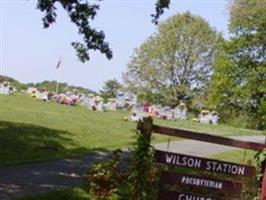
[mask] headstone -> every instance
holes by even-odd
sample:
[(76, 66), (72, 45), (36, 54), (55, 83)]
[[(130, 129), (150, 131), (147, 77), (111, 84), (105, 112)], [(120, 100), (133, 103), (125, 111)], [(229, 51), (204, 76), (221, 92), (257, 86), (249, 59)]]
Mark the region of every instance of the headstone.
[(124, 109), (125, 107), (125, 100), (123, 99), (118, 99), (117, 102), (117, 109)]
[(117, 108), (117, 100), (114, 98), (111, 98), (107, 100), (109, 101), (105, 104), (105, 108), (108, 110), (115, 111)]
[(138, 122), (139, 121), (144, 119), (142, 118), (148, 117), (148, 114), (142, 111), (138, 111), (140, 112), (133, 112), (131, 116), (130, 115), (129, 119), (134, 122)]
[(219, 119), (219, 117), (218, 113), (216, 111), (212, 111), (211, 114), (212, 114), (211, 123), (215, 125), (218, 125), (220, 117)]
[(183, 120), (187, 119), (187, 108), (185, 104), (184, 103), (180, 103), (180, 105), (179, 105), (175, 108), (173, 112), (174, 112), (174, 119), (179, 119)]
[(9, 95), (13, 93), (14, 91), (13, 92), (13, 87), (11, 86), (9, 82), (5, 81), (1, 84), (0, 85), (0, 94), (7, 95)]
[(37, 89), (38, 88), (32, 87), (28, 87), (26, 93), (31, 94), (33, 93), (34, 90), (36, 93)]
[(9, 87), (2, 85), (0, 87), (0, 94), (9, 95)]
[(96, 110), (99, 111), (104, 111), (103, 101), (99, 101), (98, 103), (97, 101)]
[(159, 115), (161, 119), (171, 120), (172, 118), (172, 111), (171, 107), (167, 106), (162, 107), (159, 111)]
[(209, 112), (211, 111), (205, 110), (203, 110), (199, 116), (199, 118), (198, 118), (200, 123), (207, 124), (212, 124), (217, 125), (219, 122), (219, 116), (217, 112), (215, 111)]

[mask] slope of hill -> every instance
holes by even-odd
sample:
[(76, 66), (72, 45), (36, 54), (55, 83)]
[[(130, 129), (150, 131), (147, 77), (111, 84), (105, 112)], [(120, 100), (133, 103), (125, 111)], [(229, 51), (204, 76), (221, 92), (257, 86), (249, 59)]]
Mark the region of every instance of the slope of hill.
[[(52, 91), (52, 92), (56, 90), (56, 86), (57, 82), (55, 81), (48, 81), (46, 80), (42, 82), (38, 83), (22, 83), (18, 81), (13, 78), (6, 76), (4, 76), (0, 75), (0, 83), (4, 82), (2, 81), (7, 81), (11, 83), (18, 91), (25, 90), (29, 87), (35, 87), (40, 90), (45, 87), (48, 91)], [(97, 93), (94, 91), (87, 88), (82, 87), (78, 86), (69, 85), (66, 83), (60, 83), (59, 92), (60, 93), (64, 93), (68, 91), (74, 92), (75, 93), (92, 94), (96, 95)]]
[(10, 77), (6, 76), (4, 76), (0, 75), (0, 83), (4, 82), (2, 81), (7, 81), (11, 83), (11, 85), (15, 87), (18, 91), (22, 90), (26, 90), (27, 89), (27, 85), (16, 80)]
[[(10, 96), (0, 95), (0, 165), (9, 165), (35, 161), (56, 159), (82, 155), (89, 152), (102, 151), (109, 151), (118, 148), (128, 147), (133, 140), (132, 136), (134, 135), (132, 130), (136, 128), (136, 124), (123, 120), (124, 116), (128, 116), (130, 113), (124, 111), (108, 112), (93, 112), (82, 106), (77, 106), (73, 107), (57, 104), (53, 102), (47, 103), (47, 102), (31, 100), (30, 95), (22, 94), (16, 94)], [(225, 125), (219, 125), (215, 126), (211, 125), (201, 124), (187, 120), (168, 121), (156, 119), (155, 123), (161, 125), (195, 131), (204, 132), (220, 135), (258, 135), (262, 132), (248, 129), (235, 128)], [(168, 141), (168, 137), (155, 135), (155, 142), (163, 142)]]

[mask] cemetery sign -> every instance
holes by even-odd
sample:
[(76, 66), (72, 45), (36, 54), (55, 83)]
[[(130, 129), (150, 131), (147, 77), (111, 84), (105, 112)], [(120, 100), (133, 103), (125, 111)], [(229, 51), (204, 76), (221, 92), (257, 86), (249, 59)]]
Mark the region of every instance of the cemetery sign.
[(155, 157), (156, 161), (163, 164), (167, 164), (177, 166), (191, 168), (203, 170), (211, 172), (221, 173), (230, 175), (241, 176), (251, 176), (255, 174), (255, 168), (250, 166), (233, 163), (216, 160), (212, 159), (208, 159), (204, 158), (181, 154), (174, 153), (156, 150), (155, 153)]
[[(174, 170), (162, 171), (161, 175), (159, 192), (157, 198), (159, 200), (223, 200), (229, 200), (233, 195), (233, 198), (240, 196), (242, 185), (242, 181), (236, 181), (233, 177), (255, 177), (255, 168), (251, 166), (239, 164), (231, 162), (217, 160), (170, 152), (155, 150), (155, 161), (161, 165), (176, 167), (188, 168), (194, 170), (201, 170), (204, 172), (204, 176), (199, 176), (192, 173), (178, 173)], [(266, 145), (253, 142), (249, 142), (203, 133), (198, 133), (190, 131), (165, 127), (161, 127), (156, 125), (152, 125), (152, 131), (160, 134), (179, 137), (211, 143), (259, 151), (266, 149)], [(266, 169), (264, 175), (262, 185), (260, 200), (266, 200)], [(218, 179), (217, 174), (221, 174)], [(210, 193), (207, 191), (214, 191)], [(212, 194), (208, 196), (207, 194)]]

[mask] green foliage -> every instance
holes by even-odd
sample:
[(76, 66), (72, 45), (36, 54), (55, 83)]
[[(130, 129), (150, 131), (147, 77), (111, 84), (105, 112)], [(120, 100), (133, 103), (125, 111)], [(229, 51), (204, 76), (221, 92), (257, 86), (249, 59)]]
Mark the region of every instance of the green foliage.
[(261, 125), (263, 131), (264, 129), (264, 134), (266, 134), (266, 100), (263, 100), (261, 103), (261, 105), (258, 111), (259, 116), (261, 116)]
[(132, 171), (129, 177), (129, 184), (131, 188), (132, 192), (129, 199), (136, 200), (134, 199), (143, 200), (155, 199), (156, 192), (156, 188), (154, 185), (156, 181), (156, 169), (153, 163), (153, 150), (151, 145), (152, 123), (152, 118), (143, 118), (143, 122), (139, 121), (138, 126), (138, 131), (136, 131), (136, 141), (134, 145), (132, 150), (133, 156)]
[[(89, 51), (92, 50), (96, 51), (97, 50), (106, 55), (107, 59), (111, 59), (113, 55), (112, 51), (109, 46), (109, 45), (105, 40), (105, 35), (103, 31), (99, 31), (95, 28), (91, 27), (91, 21), (93, 21), (100, 7), (96, 2), (101, 0), (92, 1), (74, 0), (37, 0), (37, 7), (40, 11), (44, 12), (43, 22), (44, 28), (48, 28), (52, 24), (56, 22), (57, 12), (57, 2), (66, 11), (72, 23), (76, 25), (78, 29), (78, 33), (82, 36), (83, 42), (76, 41), (71, 43), (75, 50), (81, 62), (85, 62), (89, 60), (90, 56)], [(162, 15), (165, 9), (169, 7), (170, 0), (157, 0), (155, 7), (155, 14), (151, 14), (153, 23), (157, 24), (159, 19), (160, 15)]]
[(119, 164), (121, 161), (121, 155), (122, 151), (120, 150), (116, 150), (111, 153), (111, 158), (106, 161), (103, 161), (93, 166), (86, 175), (86, 177), (85, 177), (89, 187), (89, 192), (94, 198), (98, 200), (103, 199), (113, 199), (116, 194), (118, 189), (121, 185), (125, 184), (127, 178), (124, 174), (121, 168), (119, 168)]
[(208, 82), (212, 71), (213, 59), (213, 54), (216, 48), (216, 42), (219, 38), (219, 36), (215, 30), (211, 28), (207, 22), (200, 17), (191, 15), (188, 11), (187, 13), (175, 15), (159, 25), (158, 32), (149, 37), (135, 52), (131, 59), (126, 72), (124, 75), (124, 80), (129, 90), (136, 93), (146, 91), (150, 91), (157, 96), (159, 95), (166, 98), (161, 99), (161, 103), (168, 104), (176, 104), (179, 100), (188, 101), (191, 97), (191, 92), (193, 88), (204, 88)]
[(164, 98), (161, 94), (157, 93), (153, 93), (153, 92), (147, 89), (143, 88), (143, 89), (138, 91), (137, 100), (140, 102), (145, 103), (150, 102), (148, 103), (153, 103), (157, 104), (163, 101), (161, 100)]
[(89, 185), (90, 193), (97, 199), (108, 199), (116, 197), (116, 199), (125, 200), (144, 200), (155, 199), (156, 192), (155, 185), (158, 178), (158, 170), (153, 163), (153, 150), (151, 146), (151, 138), (152, 118), (145, 118), (143, 122), (138, 122), (138, 129), (135, 136), (136, 141), (134, 142), (132, 150), (130, 154), (131, 158), (130, 163), (126, 163), (126, 165), (130, 165), (129, 169), (123, 172), (119, 167), (119, 163), (121, 163), (121, 157), (120, 155), (121, 151), (117, 151), (113, 154), (111, 159), (97, 164), (91, 169), (86, 177), (88, 181)]
[(216, 105), (218, 110), (223, 114), (223, 111), (229, 110), (236, 113), (239, 116), (246, 114), (250, 116), (251, 125), (255, 128), (262, 129), (265, 113), (264, 103), (266, 99), (266, 76), (266, 38), (265, 34), (266, 30), (265, 22), (266, 14), (266, 2), (263, 0), (234, 0), (230, 8), (230, 29), (232, 36), (229, 41), (225, 41), (220, 47), (216, 55), (215, 68), (210, 88), (209, 89), (209, 105)]
[(19, 81), (16, 80), (10, 77), (0, 75), (0, 83), (4, 82), (5, 81), (6, 81), (10, 82), (11, 85), (15, 87), (18, 91), (22, 90), (26, 90), (27, 89), (27, 85), (19, 82)]
[[(261, 190), (260, 190), (263, 177), (263, 173), (266, 165), (266, 150), (258, 152), (257, 152), (254, 157), (256, 170), (257, 171), (256, 178), (256, 188), (260, 188), (258, 190), (258, 194), (260, 194)], [(254, 200), (258, 200), (258, 198), (254, 198)]]
[(84, 62), (89, 60), (89, 50), (97, 50), (106, 55), (107, 58), (110, 59), (112, 58), (112, 52), (110, 48), (109, 49), (109, 44), (105, 40), (105, 35), (102, 31), (98, 31), (94, 28), (92, 28), (90, 24), (90, 20), (94, 20), (95, 17), (99, 9), (99, 5), (94, 2), (90, 1), (76, 0), (52, 0), (54, 1), (46, 0), (38, 0), (37, 4), (37, 8), (44, 12), (43, 22), (44, 28), (48, 28), (52, 23), (55, 23), (57, 15), (56, 10), (57, 10), (56, 3), (59, 3), (68, 14), (71, 21), (76, 25), (78, 29), (78, 33), (83, 37), (83, 43), (76, 41), (77, 42), (72, 42), (72, 46), (75, 48), (80, 61)]
[(155, 12), (156, 10), (155, 14), (153, 14), (151, 15), (153, 19), (152, 18), (152, 22), (156, 24), (157, 26), (159, 18), (162, 14), (163, 14), (165, 9), (168, 9), (170, 4), (170, 0), (157, 0), (157, 1), (155, 5)]
[[(90, 94), (97, 94), (96, 92), (89, 89), (78, 86), (75, 86), (69, 85), (66, 83), (59, 83), (59, 93), (64, 93), (68, 91), (75, 92), (73, 93), (79, 94), (77, 93)], [(48, 80), (38, 83), (32, 83), (26, 84), (31, 87), (35, 87), (39, 90), (43, 89), (41, 88), (45, 88), (49, 91), (55, 91), (57, 83), (56, 81), (46, 81)]]
[(103, 90), (100, 91), (100, 95), (106, 100), (109, 98), (113, 98), (117, 97), (118, 92), (122, 87), (122, 85), (115, 79), (110, 80), (106, 81), (104, 87), (103, 85)]

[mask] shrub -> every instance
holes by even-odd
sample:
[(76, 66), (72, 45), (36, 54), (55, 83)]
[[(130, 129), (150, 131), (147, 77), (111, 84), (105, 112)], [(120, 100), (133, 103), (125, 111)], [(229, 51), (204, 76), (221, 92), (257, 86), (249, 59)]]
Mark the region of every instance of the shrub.
[(116, 150), (111, 153), (111, 158), (107, 160), (94, 165), (89, 171), (86, 175), (85, 178), (88, 184), (89, 192), (96, 199), (106, 200), (107, 199), (113, 199), (116, 194), (117, 189), (121, 183), (123, 183), (127, 175), (119, 168), (119, 164), (121, 159), (121, 150)]

